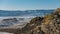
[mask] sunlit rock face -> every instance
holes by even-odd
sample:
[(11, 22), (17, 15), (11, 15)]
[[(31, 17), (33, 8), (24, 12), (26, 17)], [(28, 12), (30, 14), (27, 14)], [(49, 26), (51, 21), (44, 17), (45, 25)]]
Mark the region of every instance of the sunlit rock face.
[(45, 17), (43, 21), (42, 20), (41, 29), (42, 31), (46, 33), (44, 34), (60, 34), (60, 16), (59, 12), (60, 14), (60, 9), (59, 8), (55, 11), (56, 12), (52, 14)]
[(60, 16), (59, 11), (60, 13), (60, 9), (57, 9), (54, 13), (47, 15), (42, 18), (40, 17), (33, 18), (30, 22), (31, 23), (27, 23), (25, 27), (24, 26), (21, 30), (17, 30), (19, 31), (15, 33), (22, 34), (60, 34)]

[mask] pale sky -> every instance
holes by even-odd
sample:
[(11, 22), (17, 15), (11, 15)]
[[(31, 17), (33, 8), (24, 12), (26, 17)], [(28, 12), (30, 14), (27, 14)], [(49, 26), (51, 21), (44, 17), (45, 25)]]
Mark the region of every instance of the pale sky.
[(29, 10), (42, 9), (55, 9), (59, 7), (60, 7), (60, 0), (0, 0), (0, 10)]

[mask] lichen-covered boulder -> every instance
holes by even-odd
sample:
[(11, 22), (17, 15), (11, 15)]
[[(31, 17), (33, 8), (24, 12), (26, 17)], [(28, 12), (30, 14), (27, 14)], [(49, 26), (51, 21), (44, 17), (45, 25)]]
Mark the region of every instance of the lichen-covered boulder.
[(60, 16), (59, 12), (60, 14), (60, 9), (57, 9), (55, 13), (47, 16), (46, 15), (43, 21), (42, 20), (41, 29), (44, 33), (45, 31), (45, 34), (60, 34), (60, 17), (58, 16)]

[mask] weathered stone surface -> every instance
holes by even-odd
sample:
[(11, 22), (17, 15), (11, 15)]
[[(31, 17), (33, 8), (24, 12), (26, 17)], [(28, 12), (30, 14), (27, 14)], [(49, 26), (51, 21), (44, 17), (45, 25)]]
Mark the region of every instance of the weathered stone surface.
[[(60, 9), (57, 9), (56, 12), (54, 13), (54, 15), (53, 14), (49, 15), (48, 17), (46, 16), (47, 18), (44, 18), (44, 20), (42, 21), (42, 24), (41, 24), (41, 30), (46, 33), (45, 34), (60, 34), (60, 17), (59, 16), (60, 16), (59, 12), (60, 12)], [(53, 16), (52, 15), (53, 15)], [(50, 17), (50, 18), (49, 18)], [(52, 18), (53, 17), (53, 18)]]
[(20, 34), (60, 34), (60, 16), (59, 12), (60, 14), (60, 9), (59, 8), (52, 14), (48, 15), (43, 18), (39, 17), (34, 18), (29, 22), (31, 23), (29, 23), (23, 28), (19, 31), (17, 32)]

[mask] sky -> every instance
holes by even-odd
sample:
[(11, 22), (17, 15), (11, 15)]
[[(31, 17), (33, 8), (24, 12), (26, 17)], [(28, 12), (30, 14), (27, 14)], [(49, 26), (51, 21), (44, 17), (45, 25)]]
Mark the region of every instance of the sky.
[(0, 10), (34, 10), (39, 9), (37, 10), (42, 9), (55, 9), (60, 7), (60, 0), (0, 0)]

